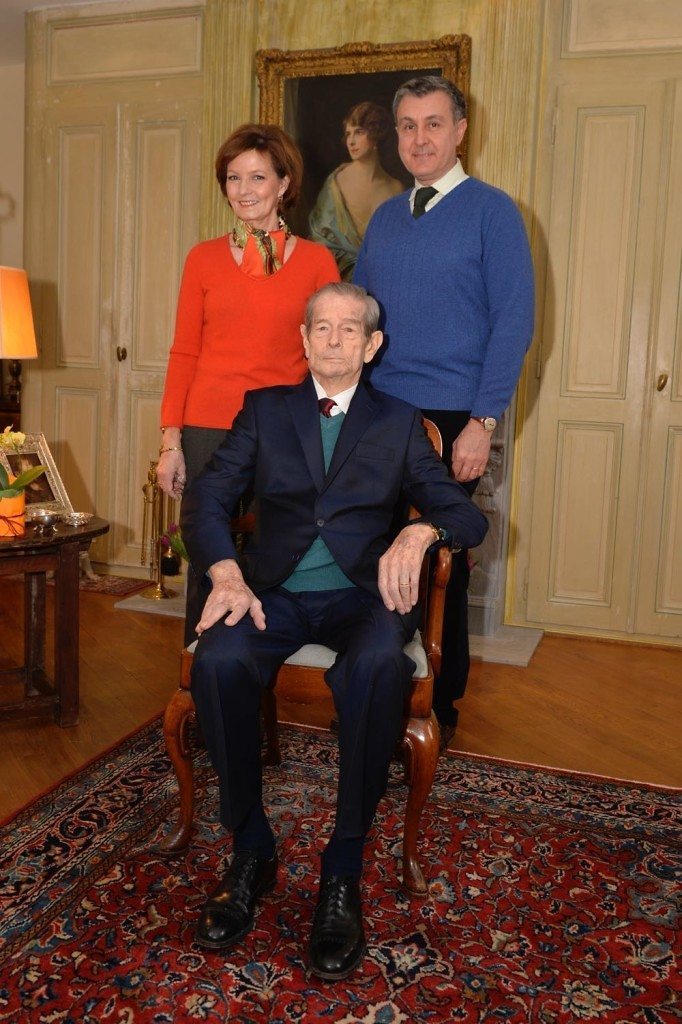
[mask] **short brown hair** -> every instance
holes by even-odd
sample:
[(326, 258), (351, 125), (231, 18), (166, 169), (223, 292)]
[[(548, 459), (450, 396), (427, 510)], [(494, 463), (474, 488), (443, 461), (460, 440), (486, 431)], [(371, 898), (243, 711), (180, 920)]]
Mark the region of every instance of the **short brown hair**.
[(303, 175), (303, 160), (297, 145), (285, 131), (277, 125), (267, 124), (245, 123), (236, 128), (221, 145), (216, 156), (215, 165), (216, 176), (222, 193), (226, 196), (227, 168), (230, 162), (243, 153), (251, 150), (268, 153), (277, 174), (280, 178), (289, 177), (289, 184), (281, 200), (282, 207), (287, 208), (295, 205), (299, 198)]
[(343, 121), (344, 130), (351, 126), (356, 126), (365, 130), (373, 143), (378, 145), (388, 138), (393, 132), (393, 126), (389, 112), (381, 106), (371, 101), (364, 101), (351, 108), (346, 115)]

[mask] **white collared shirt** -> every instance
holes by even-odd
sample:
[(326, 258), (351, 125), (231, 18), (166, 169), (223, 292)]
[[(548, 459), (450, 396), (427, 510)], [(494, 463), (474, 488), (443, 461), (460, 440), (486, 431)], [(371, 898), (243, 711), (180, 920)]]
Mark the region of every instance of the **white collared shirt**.
[[(459, 158), (455, 165), (439, 179), (433, 183), (433, 187), (437, 189), (437, 193), (428, 202), (425, 207), (425, 212), (427, 212), (435, 206), (441, 199), (469, 177), (464, 171)], [(418, 188), (425, 187), (418, 179), (415, 179), (415, 185), (410, 194), (409, 200), (411, 213), (413, 212), (415, 195)]]
[[(342, 392), (334, 396), (333, 400), (336, 404), (330, 411), (330, 416), (335, 416), (343, 412), (345, 415), (348, 411), (351, 400), (357, 388), (358, 382), (356, 384)], [(314, 385), (318, 400), (322, 398), (329, 397), (314, 376), (311, 375), (313, 380)]]

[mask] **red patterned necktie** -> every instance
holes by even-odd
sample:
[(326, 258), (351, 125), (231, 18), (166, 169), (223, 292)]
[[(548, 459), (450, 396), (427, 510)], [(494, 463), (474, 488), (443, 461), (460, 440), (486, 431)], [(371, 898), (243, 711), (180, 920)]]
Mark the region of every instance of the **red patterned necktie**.
[(323, 397), (318, 400), (318, 406), (320, 414), (328, 418), (331, 416), (331, 411), (337, 404), (334, 400), (327, 397)]

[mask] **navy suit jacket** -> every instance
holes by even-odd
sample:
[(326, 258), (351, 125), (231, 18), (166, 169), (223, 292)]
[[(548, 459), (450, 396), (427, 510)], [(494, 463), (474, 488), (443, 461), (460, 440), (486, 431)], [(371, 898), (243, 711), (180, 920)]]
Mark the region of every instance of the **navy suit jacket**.
[(395, 510), (412, 503), (428, 521), (447, 529), (455, 546), (475, 547), (487, 532), (487, 521), (460, 485), (453, 481), (427, 438), (417, 409), (360, 381), (345, 417), (328, 470), (325, 474), (317, 398), (311, 376), (301, 384), (266, 388), (246, 393), (244, 406), (209, 463), (189, 487), (182, 504), (181, 528), (194, 568), (200, 579), (216, 561), (238, 558), (230, 531), (230, 518), (247, 488), (252, 485), (256, 501), (256, 530), (239, 559), (246, 581), (256, 593), (286, 581), (317, 535), (321, 536), (342, 570), (357, 585), (377, 594), (378, 560), (395, 538)]

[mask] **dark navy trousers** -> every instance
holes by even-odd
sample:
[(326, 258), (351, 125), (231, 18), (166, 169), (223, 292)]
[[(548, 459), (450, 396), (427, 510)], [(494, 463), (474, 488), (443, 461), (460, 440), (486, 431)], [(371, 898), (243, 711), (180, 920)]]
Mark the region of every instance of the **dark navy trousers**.
[(389, 763), (400, 734), (404, 706), (415, 664), (402, 650), (418, 626), (418, 608), (405, 616), (388, 611), (378, 596), (358, 588), (318, 592), (292, 593), (281, 587), (259, 594), (267, 621), (265, 632), (257, 630), (248, 614), (236, 626), (228, 627), (221, 621), (200, 636), (193, 661), (191, 686), (200, 724), (214, 766), (219, 778), (221, 823), (230, 830), (238, 829), (262, 797), (260, 706), (262, 693), (287, 657), (306, 643), (320, 643), (338, 652), (336, 662), (326, 673), (339, 721), (339, 773), (335, 833), (340, 840), (366, 835), (387, 784)]

